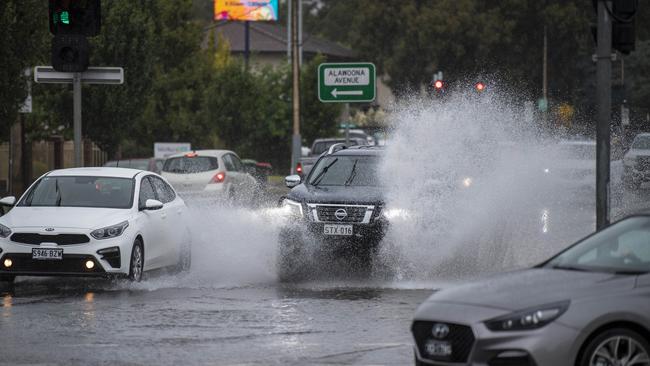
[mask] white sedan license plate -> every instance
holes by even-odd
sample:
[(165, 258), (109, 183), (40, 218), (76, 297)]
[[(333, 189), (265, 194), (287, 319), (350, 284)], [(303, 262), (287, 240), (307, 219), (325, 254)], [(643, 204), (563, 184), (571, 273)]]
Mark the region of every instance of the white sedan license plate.
[(62, 260), (63, 253), (63, 249), (53, 248), (54, 249), (32, 248), (32, 259), (41, 260)]
[(427, 354), (431, 356), (438, 357), (448, 357), (452, 355), (452, 347), (449, 342), (439, 341), (428, 341), (425, 346)]
[(324, 234), (327, 235), (334, 235), (349, 236), (353, 235), (353, 226), (351, 225), (324, 225)]

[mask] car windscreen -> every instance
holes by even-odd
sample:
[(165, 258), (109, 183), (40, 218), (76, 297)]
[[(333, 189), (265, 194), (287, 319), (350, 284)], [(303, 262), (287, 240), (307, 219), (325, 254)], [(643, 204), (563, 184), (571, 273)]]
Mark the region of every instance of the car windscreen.
[(62, 176), (54, 177), (46, 176), (37, 182), (22, 199), (18, 206), (60, 207), (83, 207), (116, 208), (124, 209), (132, 207), (134, 180), (130, 178), (123, 178), (92, 176)]
[(545, 267), (554, 268), (589, 271), (596, 271), (635, 274), (650, 272), (650, 217), (638, 216), (623, 220), (585, 239), (558, 255), (547, 263)]
[(375, 156), (365, 156), (361, 155), (357, 156), (340, 155), (338, 156), (330, 156), (322, 158), (311, 171), (308, 184), (316, 186), (379, 186), (378, 173), (379, 158)]
[[(326, 151), (333, 145), (339, 143), (345, 143), (345, 140), (333, 140), (329, 141), (326, 141), (316, 142), (313, 147), (311, 155), (319, 155)], [(357, 141), (351, 139), (349, 143), (349, 146), (354, 146), (358, 145)]]
[(166, 160), (162, 170), (165, 172), (182, 174), (197, 173), (219, 169), (218, 159), (215, 157), (200, 156), (188, 157), (183, 157), (170, 158)]
[(637, 136), (634, 140), (632, 146), (632, 148), (637, 149), (650, 149), (650, 136)]

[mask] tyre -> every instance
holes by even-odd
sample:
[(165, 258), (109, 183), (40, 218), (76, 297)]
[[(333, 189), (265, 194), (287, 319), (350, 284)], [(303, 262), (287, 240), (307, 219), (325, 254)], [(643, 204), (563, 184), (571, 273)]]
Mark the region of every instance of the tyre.
[(15, 280), (16, 276), (14, 275), (0, 275), (0, 284), (13, 284)]
[(300, 246), (300, 239), (297, 234), (286, 231), (282, 231), (280, 235), (279, 253), (277, 265), (277, 274), (280, 282), (298, 282), (303, 279), (305, 272), (305, 259)]
[(128, 279), (133, 282), (140, 282), (142, 279), (144, 264), (144, 252), (142, 243), (140, 240), (136, 240), (133, 245), (130, 261), (130, 265)]
[(191, 268), (192, 253), (191, 246), (191, 239), (185, 238), (183, 242), (181, 249), (180, 257), (177, 266), (177, 272), (181, 273), (184, 272), (188, 272)]
[(647, 340), (635, 331), (625, 328), (613, 328), (605, 331), (599, 334), (588, 343), (579, 363), (580, 366), (619, 365), (647, 365), (650, 361), (650, 346)]

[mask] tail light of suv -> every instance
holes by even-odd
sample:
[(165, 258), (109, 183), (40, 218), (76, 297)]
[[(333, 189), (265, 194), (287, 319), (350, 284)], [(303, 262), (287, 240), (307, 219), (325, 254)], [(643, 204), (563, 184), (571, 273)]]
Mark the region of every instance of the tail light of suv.
[(211, 183), (222, 183), (224, 182), (226, 177), (226, 173), (224, 172), (219, 172), (213, 176), (210, 182)]

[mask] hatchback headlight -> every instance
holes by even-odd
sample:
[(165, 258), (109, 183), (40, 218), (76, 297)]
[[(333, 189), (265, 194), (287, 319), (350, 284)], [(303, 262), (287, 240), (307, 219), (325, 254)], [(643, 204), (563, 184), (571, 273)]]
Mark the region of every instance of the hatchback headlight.
[(520, 311), (490, 320), (485, 322), (486, 327), (493, 331), (509, 331), (528, 330), (540, 328), (548, 324), (558, 318), (568, 309), (570, 302), (564, 301), (545, 305)]
[(117, 237), (121, 235), (128, 226), (129, 224), (127, 220), (118, 224), (111, 226), (95, 230), (91, 234), (94, 238), (99, 240)]
[(302, 218), (303, 216), (303, 208), (301, 203), (290, 199), (284, 199), (282, 202), (281, 206), (286, 215), (290, 217), (298, 218)]
[(5, 238), (9, 236), (12, 232), (8, 227), (1, 224), (0, 225), (0, 238)]

